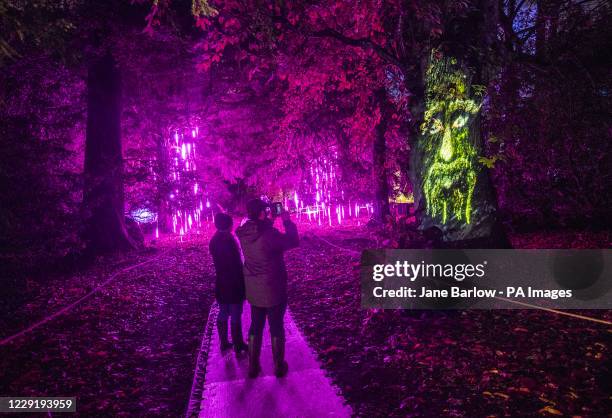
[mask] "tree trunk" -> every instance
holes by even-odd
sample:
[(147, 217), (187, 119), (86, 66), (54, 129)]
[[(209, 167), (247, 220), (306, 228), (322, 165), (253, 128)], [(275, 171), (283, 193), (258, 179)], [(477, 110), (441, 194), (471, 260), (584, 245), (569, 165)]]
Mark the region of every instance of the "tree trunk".
[(137, 246), (129, 236), (125, 224), (123, 188), (123, 173), (120, 128), (121, 97), (120, 74), (111, 55), (107, 55), (92, 64), (89, 69), (87, 84), (88, 90), (88, 108), (86, 138), (84, 172), (83, 216), (84, 226), (83, 236), (88, 250), (95, 254), (106, 253), (118, 250), (129, 250)]
[[(425, 130), (417, 134), (419, 139), (412, 151), (410, 171), (414, 189), (416, 213), (421, 229), (439, 228), (443, 233), (445, 241), (479, 242), (479, 246), (505, 247), (509, 244), (497, 219), (497, 205), (495, 193), (487, 170), (477, 159), (483, 155), (483, 140), (480, 110), (476, 107), (481, 101), (473, 94), (475, 86), (487, 86), (495, 69), (492, 57), (495, 57), (497, 13), (497, 2), (490, 0), (481, 0), (479, 9), (465, 18), (462, 22), (454, 21), (452, 27), (447, 28), (438, 50), (443, 57), (439, 68), (448, 68), (428, 78), (424, 76), (426, 83), (425, 108), (430, 111), (425, 121)], [(450, 71), (455, 75), (463, 72), (464, 86), (472, 97), (454, 96), (459, 78), (444, 77), (444, 71)], [(456, 129), (458, 119), (450, 103), (456, 100), (466, 103), (463, 113), (465, 127)], [(438, 59), (432, 56), (429, 66)]]
[(547, 54), (546, 52), (547, 48), (547, 27), (550, 21), (549, 12), (548, 2), (545, 0), (538, 0), (537, 2), (535, 40), (535, 49), (536, 55), (540, 60), (544, 60)]
[(386, 140), (385, 135), (387, 128), (387, 123), (388, 111), (386, 92), (383, 87), (377, 91), (376, 96), (381, 114), (380, 120), (376, 128), (376, 137), (374, 141), (373, 152), (374, 172), (376, 188), (376, 192), (374, 210), (374, 215), (378, 221), (385, 222), (386, 218), (390, 213), (389, 200), (389, 194), (388, 175), (386, 165)]

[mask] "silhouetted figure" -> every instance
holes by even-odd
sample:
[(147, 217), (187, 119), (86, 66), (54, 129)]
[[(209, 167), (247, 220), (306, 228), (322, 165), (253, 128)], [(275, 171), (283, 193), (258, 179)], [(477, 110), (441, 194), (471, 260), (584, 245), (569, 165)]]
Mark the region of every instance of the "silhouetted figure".
[(267, 317), (270, 328), (273, 358), (275, 367), (275, 376), (284, 377), (289, 369), (284, 357), (285, 353), (285, 341), (284, 316), (287, 305), (287, 273), (284, 261), (283, 252), (299, 245), (299, 239), (296, 225), (290, 219), (288, 212), (284, 212), (280, 215), (284, 223), (285, 235), (273, 227), (273, 222), (267, 218), (267, 205), (262, 200), (256, 199), (247, 202), (248, 221), (238, 228), (236, 232), (241, 244), (245, 260), (244, 265), (247, 298), (251, 306), (251, 324), (249, 332), (249, 377), (254, 378), (260, 373), (261, 368), (259, 360), (261, 350), (263, 329)]
[[(216, 274), (215, 295), (220, 307), (217, 324), (221, 345), (221, 351), (225, 350), (233, 346), (237, 354), (248, 349), (243, 340), (241, 319), (245, 297), (245, 285), (241, 259), (238, 244), (231, 232), (233, 222), (231, 216), (223, 213), (219, 213), (215, 215), (214, 221), (217, 231), (212, 238), (209, 245), (210, 252), (215, 266)], [(232, 343), (228, 341), (228, 318), (231, 318), (231, 329)]]

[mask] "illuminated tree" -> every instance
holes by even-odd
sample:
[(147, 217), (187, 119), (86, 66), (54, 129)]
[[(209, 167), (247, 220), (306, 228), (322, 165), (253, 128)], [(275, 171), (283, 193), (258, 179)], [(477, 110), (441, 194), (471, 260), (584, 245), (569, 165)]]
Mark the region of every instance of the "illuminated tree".
[(474, 83), (475, 72), (459, 59), (434, 50), (431, 54), (425, 76), (425, 110), (419, 138), (412, 151), (411, 166), (417, 209), (420, 213), (421, 228), (437, 227), (443, 232), (445, 241), (471, 240), (484, 238), (494, 240), (484, 245), (507, 246), (505, 236), (498, 224), (496, 200), (488, 176), (487, 168), (482, 162), (481, 110), (485, 87)]
[[(401, 8), (395, 3), (383, 9), (378, 1), (369, 1), (360, 5), (357, 14), (353, 1), (322, 2), (313, 4), (306, 2), (268, 3), (229, 0), (212, 2), (214, 13), (206, 6), (197, 14), (199, 27), (205, 30), (199, 50), (201, 54), (200, 69), (226, 73), (225, 68), (234, 65), (243, 74), (240, 81), (259, 94), (272, 86), (270, 95), (282, 101), (277, 120), (265, 120), (270, 127), (276, 125), (274, 138), (267, 147), (276, 157), (262, 166), (263, 171), (250, 169), (247, 182), (286, 189), (286, 180), (297, 184), (308, 169), (312, 155), (324, 154), (333, 148), (342, 153), (344, 178), (357, 180), (346, 186), (346, 194), (379, 201), (377, 215), (381, 218), (388, 212), (389, 174), (398, 170), (396, 154), (407, 152), (406, 136), (398, 134), (399, 126), (409, 117), (409, 112), (389, 105), (384, 86), (390, 53), (384, 53), (381, 44), (392, 50), (391, 40), (384, 34), (402, 32), (405, 20), (395, 29), (396, 18)], [(246, 155), (256, 163), (260, 153)], [(222, 125), (231, 124), (231, 119), (223, 118)], [(257, 181), (257, 177), (268, 177), (267, 182)], [(274, 172), (277, 176), (270, 178), (269, 172)]]
[(422, 187), (426, 201), (427, 213), (445, 225), (452, 221), (471, 224), (472, 198), (476, 183), (478, 167), (477, 162), (476, 138), (479, 134), (478, 126), (474, 124), (480, 109), (480, 95), (474, 92), (468, 72), (458, 67), (456, 59), (443, 57), (438, 59), (433, 53), (426, 75), (426, 96), (424, 121), (422, 126), (423, 168), (423, 178)]

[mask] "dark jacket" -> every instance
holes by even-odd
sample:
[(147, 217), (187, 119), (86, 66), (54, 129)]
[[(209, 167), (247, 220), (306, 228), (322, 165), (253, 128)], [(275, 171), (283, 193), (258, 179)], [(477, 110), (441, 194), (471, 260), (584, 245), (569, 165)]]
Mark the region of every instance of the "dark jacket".
[(284, 221), (285, 234), (278, 231), (269, 219), (261, 221), (255, 221), (249, 220), (235, 231), (240, 241), (244, 256), (244, 270), (247, 299), (253, 305), (259, 307), (271, 307), (287, 302), (287, 273), (284, 261), (283, 252), (299, 245), (299, 239), (296, 225), (290, 221)]
[(216, 272), (216, 276), (215, 295), (218, 302), (225, 304), (233, 304), (242, 303), (245, 298), (245, 284), (239, 248), (234, 236), (228, 231), (217, 231), (212, 238), (209, 245), (210, 252), (212, 256)]

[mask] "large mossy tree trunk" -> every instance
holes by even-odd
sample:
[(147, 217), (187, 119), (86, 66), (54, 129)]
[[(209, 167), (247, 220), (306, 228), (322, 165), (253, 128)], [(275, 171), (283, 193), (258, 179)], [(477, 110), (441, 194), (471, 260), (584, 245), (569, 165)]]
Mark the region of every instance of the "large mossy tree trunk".
[(106, 55), (92, 63), (89, 68), (87, 83), (88, 104), (84, 170), (83, 215), (84, 227), (83, 236), (88, 252), (98, 254), (132, 249), (137, 246), (128, 233), (125, 225), (123, 185), (123, 166), (120, 125), (121, 103), (121, 86), (120, 73), (111, 54)]
[(419, 137), (412, 150), (410, 172), (413, 183), (417, 218), (423, 231), (433, 228), (441, 229), (445, 242), (460, 242), (481, 247), (508, 247), (509, 243), (498, 219), (496, 195), (487, 169), (479, 160), (484, 154), (481, 107), (486, 87), (495, 71), (495, 53), (497, 14), (497, 3), (490, 0), (480, 0), (475, 10), (463, 19), (448, 23), (444, 36), (437, 48), (430, 56), (423, 74), (425, 90), (423, 123), (415, 134)]

